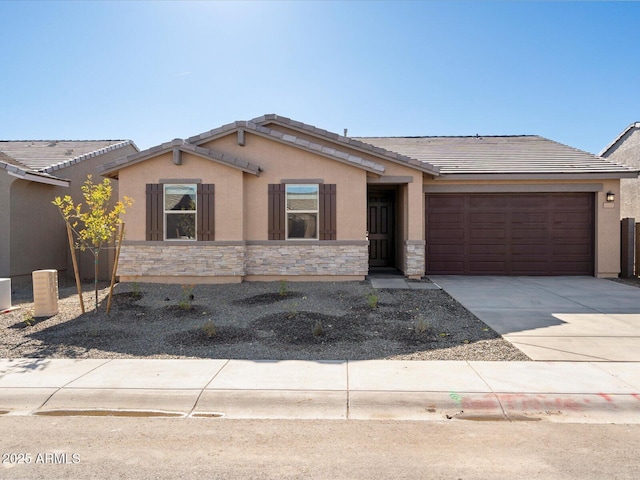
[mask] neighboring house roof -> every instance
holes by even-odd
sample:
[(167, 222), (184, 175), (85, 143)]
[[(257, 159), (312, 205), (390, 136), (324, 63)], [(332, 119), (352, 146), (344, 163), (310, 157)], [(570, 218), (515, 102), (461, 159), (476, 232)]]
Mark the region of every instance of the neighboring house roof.
[(606, 157), (610, 154), (612, 150), (614, 150), (619, 146), (619, 142), (629, 134), (632, 130), (636, 129), (640, 129), (640, 121), (632, 123), (623, 131), (608, 145), (600, 152), (599, 156)]
[(315, 127), (315, 126), (307, 124), (274, 114), (267, 114), (260, 117), (254, 118), (251, 122), (262, 126), (274, 123), (285, 127), (303, 132), (329, 141), (341, 143), (347, 145), (351, 148), (365, 152), (396, 163), (408, 165), (431, 175), (437, 176), (440, 168), (427, 162), (422, 162), (413, 157), (394, 150), (389, 149), (376, 145), (361, 141), (356, 138), (349, 137)]
[(105, 176), (117, 177), (117, 172), (124, 167), (139, 163), (150, 158), (170, 152), (174, 151), (187, 152), (206, 159), (232, 167), (257, 176), (261, 173), (262, 169), (256, 165), (233, 156), (187, 143), (182, 139), (176, 139), (125, 157), (114, 160), (98, 167), (98, 171)]
[(503, 175), (512, 177), (564, 177), (568, 176), (610, 178), (637, 177), (638, 171), (591, 154), (539, 136), (514, 136), (430, 137), (360, 137), (358, 140), (403, 154), (438, 167), (442, 176), (469, 177), (477, 178), (488, 176)]
[(81, 141), (59, 140), (29, 140), (25, 141), (0, 141), (0, 168), (7, 170), (9, 174), (27, 180), (63, 186), (69, 186), (69, 181), (51, 174), (56, 171), (108, 152), (131, 145), (138, 149), (131, 140), (85, 140)]

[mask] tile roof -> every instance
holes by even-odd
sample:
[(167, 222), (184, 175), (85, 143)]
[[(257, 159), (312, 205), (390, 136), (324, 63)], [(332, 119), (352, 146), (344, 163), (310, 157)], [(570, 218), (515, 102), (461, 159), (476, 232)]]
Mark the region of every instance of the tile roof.
[(539, 136), (521, 136), (426, 137), (361, 137), (357, 140), (379, 147), (396, 152), (439, 167), (441, 175), (471, 175), (494, 174), (508, 175), (531, 174), (571, 175), (576, 174), (597, 174), (616, 177), (637, 177), (637, 170), (615, 163), (594, 155)]
[(167, 153), (177, 149), (183, 152), (188, 152), (206, 159), (227, 165), (258, 176), (262, 171), (261, 167), (234, 156), (187, 143), (182, 139), (175, 139), (162, 144), (130, 155), (126, 157), (122, 157), (102, 165), (98, 167), (98, 171), (104, 175), (116, 176), (117, 172), (124, 167), (138, 163), (153, 157)]
[[(82, 161), (89, 158), (129, 145), (135, 145), (131, 140), (84, 140), (80, 141), (62, 140), (36, 140), (32, 141), (0, 141), (0, 152), (13, 159), (12, 164), (18, 165), (27, 170), (49, 173)], [(0, 161), (4, 161), (1, 157)]]
[[(384, 166), (377, 163), (332, 147), (327, 147), (296, 136), (265, 127), (251, 121), (237, 121), (201, 134), (188, 138), (186, 141), (192, 144), (199, 145), (221, 136), (227, 135), (231, 132), (242, 129), (280, 142), (286, 144), (328, 157), (338, 161), (358, 167), (377, 174), (382, 174), (385, 170)], [(418, 167), (424, 168), (422, 164)]]
[(357, 138), (349, 137), (332, 132), (285, 117), (274, 114), (267, 114), (260, 117), (254, 118), (250, 122), (260, 125), (266, 125), (274, 123), (294, 129), (332, 141), (347, 145), (352, 148), (376, 155), (391, 161), (402, 164), (403, 163), (433, 175), (438, 175), (439, 171), (438, 167), (427, 162), (418, 161), (415, 158), (398, 151), (391, 150), (380, 146), (361, 141)]

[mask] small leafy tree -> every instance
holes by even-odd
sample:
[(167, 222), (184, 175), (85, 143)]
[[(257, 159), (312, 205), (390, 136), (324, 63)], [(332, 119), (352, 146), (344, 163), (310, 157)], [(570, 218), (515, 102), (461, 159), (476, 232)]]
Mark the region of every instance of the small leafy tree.
[(82, 250), (90, 250), (94, 257), (94, 268), (95, 306), (97, 313), (98, 305), (98, 272), (100, 251), (105, 248), (114, 240), (118, 225), (122, 224), (121, 215), (133, 204), (133, 200), (125, 196), (122, 201), (116, 202), (113, 208), (109, 210), (112, 191), (110, 180), (105, 178), (102, 183), (93, 183), (91, 175), (87, 175), (87, 179), (81, 188), (85, 201), (86, 208), (82, 203), (75, 204), (73, 200), (69, 195), (55, 198), (52, 203), (58, 207), (63, 218), (76, 235), (76, 242), (70, 247)]

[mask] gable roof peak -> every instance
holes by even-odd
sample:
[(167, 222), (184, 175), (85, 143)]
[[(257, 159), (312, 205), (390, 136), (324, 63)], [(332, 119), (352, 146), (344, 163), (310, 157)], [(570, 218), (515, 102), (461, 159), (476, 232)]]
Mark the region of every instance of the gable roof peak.
[(382, 158), (418, 169), (428, 174), (436, 176), (439, 175), (439, 168), (427, 162), (422, 162), (414, 158), (389, 150), (360, 141), (354, 138), (342, 135), (332, 132), (282, 116), (275, 114), (267, 114), (255, 118), (249, 121), (259, 126), (264, 126), (265, 124), (274, 123), (289, 128), (298, 130), (307, 134), (315, 136), (332, 142), (341, 144), (360, 151), (375, 155)]
[(609, 153), (609, 151), (613, 149), (618, 143), (623, 138), (633, 129), (640, 129), (640, 122), (633, 122), (627, 127), (610, 143), (599, 153), (599, 156), (603, 157)]

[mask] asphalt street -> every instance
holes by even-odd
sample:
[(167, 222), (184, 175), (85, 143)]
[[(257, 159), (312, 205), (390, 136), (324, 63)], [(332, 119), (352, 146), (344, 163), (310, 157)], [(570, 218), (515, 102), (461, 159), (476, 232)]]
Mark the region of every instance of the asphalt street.
[[(440, 422), (328, 420), (314, 421), (290, 420), (239, 420), (200, 418), (0, 417), (0, 451), (2, 455), (0, 478), (11, 480), (68, 478), (137, 479), (340, 479), (416, 479), (471, 480), (640, 479), (640, 463), (637, 456), (640, 446), (640, 425), (555, 424), (546, 422), (491, 422), (459, 420)], [(17, 461), (21, 454), (31, 460)]]

